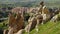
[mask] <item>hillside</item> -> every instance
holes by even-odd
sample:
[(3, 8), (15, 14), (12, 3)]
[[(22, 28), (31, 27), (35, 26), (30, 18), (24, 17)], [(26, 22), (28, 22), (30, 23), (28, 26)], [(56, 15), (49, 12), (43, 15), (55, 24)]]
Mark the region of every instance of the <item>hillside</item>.
[[(0, 9), (4, 8), (6, 8), (11, 7), (11, 8), (19, 6), (20, 7), (36, 7), (40, 5), (38, 4), (42, 1), (44, 1), (46, 6), (49, 7), (53, 7), (51, 8), (55, 7), (58, 8), (56, 7), (60, 8), (60, 0), (0, 0)], [(47, 23), (42, 25), (40, 23), (38, 29), (39, 29), (38, 33), (34, 28), (31, 32), (30, 30), (30, 34), (60, 34), (60, 21), (54, 22), (53, 22), (47, 21), (49, 22), (45, 22)], [(7, 29), (8, 29), (8, 20), (7, 20), (0, 22), (0, 30), (4, 31), (2, 30)], [(7, 15), (8, 11), (2, 11), (0, 10), (0, 13), (3, 13), (2, 17), (6, 17), (7, 17), (8, 13)], [(24, 32), (23, 34), (29, 34), (25, 32)], [(4, 32), (0, 32), (0, 34), (2, 33)], [(4, 13), (5, 12), (7, 13)], [(3, 16), (3, 15), (4, 15), (5, 16)]]
[[(34, 28), (31, 32), (30, 30), (30, 34), (60, 34), (60, 21), (54, 22), (50, 22), (48, 21), (47, 23), (42, 25), (40, 24), (38, 28), (39, 29), (38, 33)], [(4, 26), (3, 23), (7, 24), (8, 23), (7, 20), (6, 21), (0, 22), (0, 30), (2, 27), (3, 30), (7, 28), (5, 24)], [(25, 31), (23, 34), (27, 34)]]
[[(60, 34), (60, 21), (59, 21), (55, 23), (51, 22), (47, 22), (47, 23), (43, 25), (39, 25), (38, 29), (39, 29), (38, 33), (35, 29), (30, 32), (30, 34)], [(28, 33), (23, 33), (26, 34)]]

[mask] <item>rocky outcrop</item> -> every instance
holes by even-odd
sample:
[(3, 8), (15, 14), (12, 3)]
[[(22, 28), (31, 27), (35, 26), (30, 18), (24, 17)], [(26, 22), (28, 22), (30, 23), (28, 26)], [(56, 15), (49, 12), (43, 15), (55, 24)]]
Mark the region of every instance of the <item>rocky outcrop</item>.
[(12, 16), (14, 15), (10, 13), (9, 16), (9, 23), (8, 34), (13, 34), (18, 32), (19, 30), (24, 29), (24, 17), (19, 13), (15, 16), (17, 17)]
[(25, 27), (25, 31), (28, 32), (35, 28), (35, 27), (37, 23), (37, 21), (35, 17), (33, 17), (29, 22), (29, 24)]

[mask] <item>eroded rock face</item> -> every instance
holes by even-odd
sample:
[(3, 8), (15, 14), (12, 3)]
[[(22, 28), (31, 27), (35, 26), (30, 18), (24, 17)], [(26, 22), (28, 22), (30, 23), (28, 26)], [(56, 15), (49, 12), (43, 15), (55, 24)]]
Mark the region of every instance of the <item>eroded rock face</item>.
[(37, 22), (37, 24), (41, 24), (43, 19), (43, 16), (40, 14), (36, 16)]
[(49, 21), (52, 22), (57, 22), (58, 19), (59, 21), (59, 14), (58, 14), (54, 16), (53, 16), (51, 20)]
[(8, 34), (14, 34), (14, 28), (10, 28), (8, 32)]
[(17, 28), (18, 30), (23, 29), (24, 29), (24, 17), (19, 13), (18, 12), (16, 20), (17, 22)]
[(8, 18), (9, 22), (9, 26), (11, 27), (14, 27), (16, 25), (16, 21), (15, 17), (11, 14), (9, 14), (9, 20)]
[(9, 16), (9, 30), (8, 34), (13, 34), (18, 32), (19, 30), (24, 29), (24, 18), (19, 12), (16, 16), (15, 18), (11, 13)]
[(16, 33), (14, 34), (23, 34), (24, 30), (25, 29), (22, 29), (20, 30)]
[(31, 20), (30, 22), (29, 20), (29, 24), (25, 27), (25, 31), (28, 32), (35, 28), (35, 27), (37, 23), (37, 21), (35, 17), (34, 16)]
[(15, 29), (14, 32), (16, 32), (17, 31), (16, 26), (17, 26), (16, 23), (17, 22), (15, 18), (12, 14), (9, 14), (9, 30), (10, 32), (11, 28)]

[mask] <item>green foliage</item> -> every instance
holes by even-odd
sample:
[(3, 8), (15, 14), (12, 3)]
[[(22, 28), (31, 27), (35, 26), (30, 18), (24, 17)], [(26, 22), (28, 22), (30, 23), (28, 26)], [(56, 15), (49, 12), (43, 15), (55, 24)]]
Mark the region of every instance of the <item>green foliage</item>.
[(0, 23), (0, 28), (3, 29), (7, 29), (9, 27), (7, 26), (8, 22), (6, 19), (5, 21), (1, 22)]

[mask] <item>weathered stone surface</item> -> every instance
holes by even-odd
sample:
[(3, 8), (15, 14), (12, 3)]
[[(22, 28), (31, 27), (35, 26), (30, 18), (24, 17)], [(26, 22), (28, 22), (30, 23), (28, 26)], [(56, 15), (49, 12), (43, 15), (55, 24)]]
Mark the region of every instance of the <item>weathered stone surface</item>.
[(16, 19), (11, 13), (9, 16), (9, 32), (7, 33), (12, 34), (13, 34), (24, 28), (24, 18), (19, 12), (16, 16)]
[(35, 28), (35, 27), (37, 23), (37, 21), (35, 17), (34, 16), (31, 20), (30, 22), (29, 20), (29, 24), (25, 27), (25, 31), (28, 32)]
[(58, 14), (54, 16), (53, 17), (50, 21), (53, 22), (57, 22), (59, 16), (58, 15)]
[(15, 27), (13, 26), (16, 25), (16, 21), (15, 17), (11, 14), (9, 14), (9, 20), (8, 18), (9, 22), (9, 26), (11, 27)]
[(3, 34), (7, 34), (8, 32), (9, 31), (5, 29), (3, 32)]
[(43, 16), (40, 14), (36, 16), (37, 22), (37, 24), (41, 24), (43, 19)]
[(18, 12), (16, 20), (17, 22), (17, 29), (19, 30), (24, 28), (24, 17), (19, 13)]
[(15, 18), (12, 14), (9, 14), (9, 30), (10, 32), (11, 28), (15, 29), (14, 32), (17, 32), (17, 26), (16, 22), (17, 22)]
[(12, 28), (10, 28), (8, 32), (8, 34), (14, 34), (14, 29)]
[(24, 29), (22, 29), (20, 30), (15, 34), (23, 34), (24, 33)]

